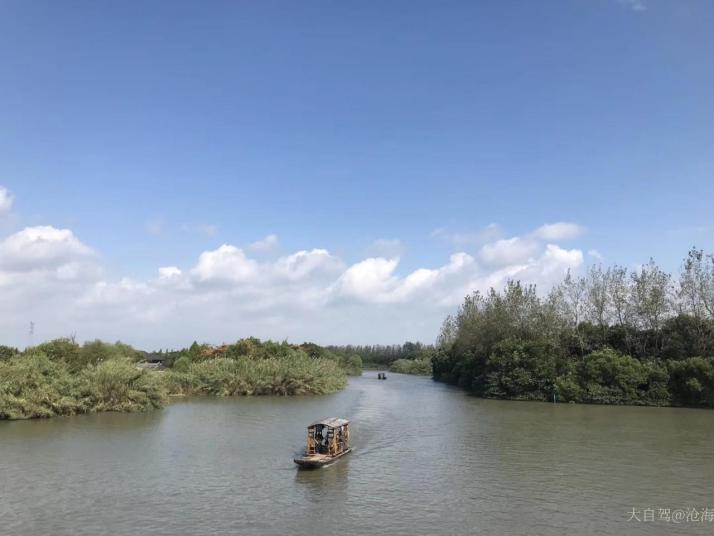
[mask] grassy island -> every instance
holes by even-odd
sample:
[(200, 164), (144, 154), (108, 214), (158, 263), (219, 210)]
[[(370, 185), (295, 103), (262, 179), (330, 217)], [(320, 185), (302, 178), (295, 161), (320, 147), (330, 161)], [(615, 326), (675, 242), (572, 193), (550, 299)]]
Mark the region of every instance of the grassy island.
[[(314, 344), (292, 345), (287, 343), (263, 342), (252, 338), (238, 341), (234, 344), (215, 347), (195, 343), (188, 349), (150, 354), (140, 352), (125, 344), (94, 341), (80, 345), (70, 339), (56, 339), (22, 351), (0, 345), (0, 419), (26, 419), (109, 411), (143, 411), (165, 406), (169, 395), (211, 395), (215, 396), (324, 394), (342, 389), (346, 384), (346, 374), (361, 374), (361, 362), (358, 357), (338, 355)], [(158, 354), (166, 366), (156, 370), (142, 367), (147, 358)]]

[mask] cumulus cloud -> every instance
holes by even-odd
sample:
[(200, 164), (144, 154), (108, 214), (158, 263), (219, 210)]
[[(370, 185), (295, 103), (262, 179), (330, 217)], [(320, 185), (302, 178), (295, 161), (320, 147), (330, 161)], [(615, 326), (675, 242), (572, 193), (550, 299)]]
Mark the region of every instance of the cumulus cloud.
[(85, 259), (93, 254), (92, 250), (77, 239), (69, 229), (60, 229), (50, 226), (38, 226), (34, 227), (28, 227), (0, 241), (0, 269), (7, 271), (27, 271), (59, 268), (64, 265), (69, 265)]
[(454, 310), (470, 292), (503, 286), (510, 278), (535, 283), (545, 291), (569, 270), (577, 270), (583, 263), (583, 253), (578, 249), (566, 249), (541, 237), (570, 237), (571, 233), (550, 225), (520, 237), (498, 238), (483, 244), (472, 252), (457, 251), (442, 263), (405, 270), (394, 251), (348, 263), (324, 248), (302, 250), (265, 261), (230, 243), (199, 253), (194, 261), (184, 266), (164, 265), (149, 278), (105, 277), (98, 264), (98, 256), (71, 231), (48, 226), (28, 227), (0, 241), (0, 341), (23, 346), (27, 323), (32, 320), (37, 324), (36, 338), (48, 338), (76, 333), (80, 339), (103, 338), (110, 340), (122, 339), (146, 349), (187, 344), (195, 339), (217, 343), (250, 335), (280, 339), (309, 340), (325, 343), (384, 343), (410, 339), (433, 341), (443, 317)]
[(334, 288), (334, 292), (341, 296), (374, 302), (387, 301), (389, 295), (397, 284), (397, 279), (394, 274), (399, 261), (398, 259), (368, 258), (349, 267), (339, 278)]
[[(26, 332), (30, 322), (36, 321), (41, 328), (37, 330), (38, 338), (48, 334), (52, 336), (72, 334), (76, 327), (74, 315), (76, 300), (101, 277), (102, 273), (93, 250), (83, 243), (69, 229), (60, 229), (50, 226), (37, 226), (26, 228), (0, 240), (0, 330), (0, 341), (21, 346), (29, 342), (20, 335)], [(42, 331), (50, 325), (53, 331)]]
[(270, 271), (273, 271), (276, 275), (284, 277), (290, 280), (301, 280), (320, 273), (326, 274), (335, 273), (341, 271), (344, 265), (341, 260), (334, 256), (324, 249), (314, 249), (310, 251), (299, 251), (293, 254), (278, 259)]
[(228, 282), (237, 283), (246, 282), (258, 275), (258, 263), (254, 260), (247, 258), (243, 250), (231, 245), (224, 244), (215, 250), (203, 252), (200, 256), (197, 264), (191, 273), (201, 282)]
[(513, 237), (508, 239), (502, 239), (492, 243), (484, 245), (480, 250), (479, 255), (484, 262), (490, 265), (505, 265), (522, 263), (535, 254), (539, 247), (539, 243), (533, 240), (517, 237)]
[(160, 279), (169, 279), (178, 277), (183, 273), (178, 267), (172, 266), (166, 267), (160, 267), (158, 270)]
[(400, 259), (370, 258), (359, 262), (349, 267), (340, 277), (336, 283), (331, 289), (333, 296), (345, 298), (352, 298), (369, 303), (404, 303), (421, 293), (434, 289), (442, 283), (448, 283), (451, 277), (452, 281), (456, 281), (458, 274), (474, 264), (474, 258), (464, 253), (459, 253), (451, 256), (448, 264), (436, 269), (421, 268), (413, 271), (401, 279), (395, 273)]
[(278, 238), (275, 234), (271, 234), (260, 240), (256, 241), (252, 243), (248, 246), (249, 249), (255, 251), (265, 252), (274, 250), (278, 246), (279, 242)]
[(8, 190), (4, 187), (0, 186), (0, 216), (4, 216), (10, 212), (13, 206), (14, 198)]

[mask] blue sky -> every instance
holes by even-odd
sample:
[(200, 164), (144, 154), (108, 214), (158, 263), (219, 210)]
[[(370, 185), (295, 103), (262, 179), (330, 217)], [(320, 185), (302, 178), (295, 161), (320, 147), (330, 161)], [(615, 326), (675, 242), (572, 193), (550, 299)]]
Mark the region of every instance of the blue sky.
[[(714, 167), (714, 4), (705, 0), (596, 0), (457, 2), (20, 2), (0, 2), (0, 184), (14, 200), (0, 222), (0, 239), (37, 226), (71, 230), (72, 238), (93, 251), (94, 275), (88, 285), (129, 280), (145, 285), (161, 267), (177, 267), (184, 275), (197, 266), (199, 255), (229, 244), (259, 262), (271, 263), (301, 250), (325, 249), (347, 268), (369, 258), (400, 259), (390, 276), (404, 278), (416, 270), (447, 266), (450, 254), (464, 252), (476, 258), (486, 242), (532, 235), (543, 224), (571, 221), (580, 230), (563, 239), (562, 249), (582, 251), (583, 265), (598, 259), (586, 252), (596, 250), (605, 262), (633, 266), (653, 256), (666, 268), (675, 271), (690, 245), (714, 251), (714, 222), (711, 215)], [(434, 338), (434, 321), (385, 333), (368, 325), (374, 310), (352, 304), (354, 328), (335, 342), (397, 341), (407, 337)], [(46, 319), (46, 336), (68, 331), (132, 340), (131, 325), (113, 337), (110, 321), (84, 330)], [(0, 325), (0, 335), (20, 342), (24, 318)], [(230, 338), (231, 312), (205, 338)], [(283, 336), (265, 322), (245, 325), (265, 336)], [(278, 238), (271, 248), (248, 247), (269, 234)], [(307, 329), (306, 337), (329, 339), (332, 332)], [(37, 315), (50, 304), (38, 301), (26, 315)], [(139, 335), (137, 343), (160, 343), (157, 337)], [(84, 286), (67, 294), (80, 302)], [(300, 338), (300, 323), (284, 333)]]

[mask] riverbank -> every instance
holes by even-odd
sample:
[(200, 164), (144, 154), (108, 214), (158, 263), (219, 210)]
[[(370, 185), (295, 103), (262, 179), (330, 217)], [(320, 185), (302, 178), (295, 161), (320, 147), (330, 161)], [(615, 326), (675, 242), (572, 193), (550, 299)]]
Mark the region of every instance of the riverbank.
[(140, 412), (163, 407), (172, 395), (234, 396), (328, 394), (345, 388), (347, 375), (361, 372), (361, 362), (333, 355), (317, 345), (307, 344), (299, 346), (254, 339), (244, 339), (234, 344), (215, 347), (194, 344), (190, 348), (175, 352), (167, 362), (168, 368), (160, 371), (141, 368), (136, 364), (147, 356), (122, 343), (111, 344), (95, 341), (80, 345), (69, 339), (59, 339), (19, 352), (5, 348), (0, 355), (0, 420), (17, 420), (109, 411)]

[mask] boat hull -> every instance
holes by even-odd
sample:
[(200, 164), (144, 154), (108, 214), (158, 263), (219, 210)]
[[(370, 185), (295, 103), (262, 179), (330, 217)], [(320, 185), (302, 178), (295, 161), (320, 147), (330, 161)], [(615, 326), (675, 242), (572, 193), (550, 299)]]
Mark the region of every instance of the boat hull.
[(308, 455), (294, 458), (294, 462), (301, 468), (319, 468), (330, 464), (334, 462), (349, 453), (353, 449), (349, 448), (335, 456), (330, 456), (322, 454)]

